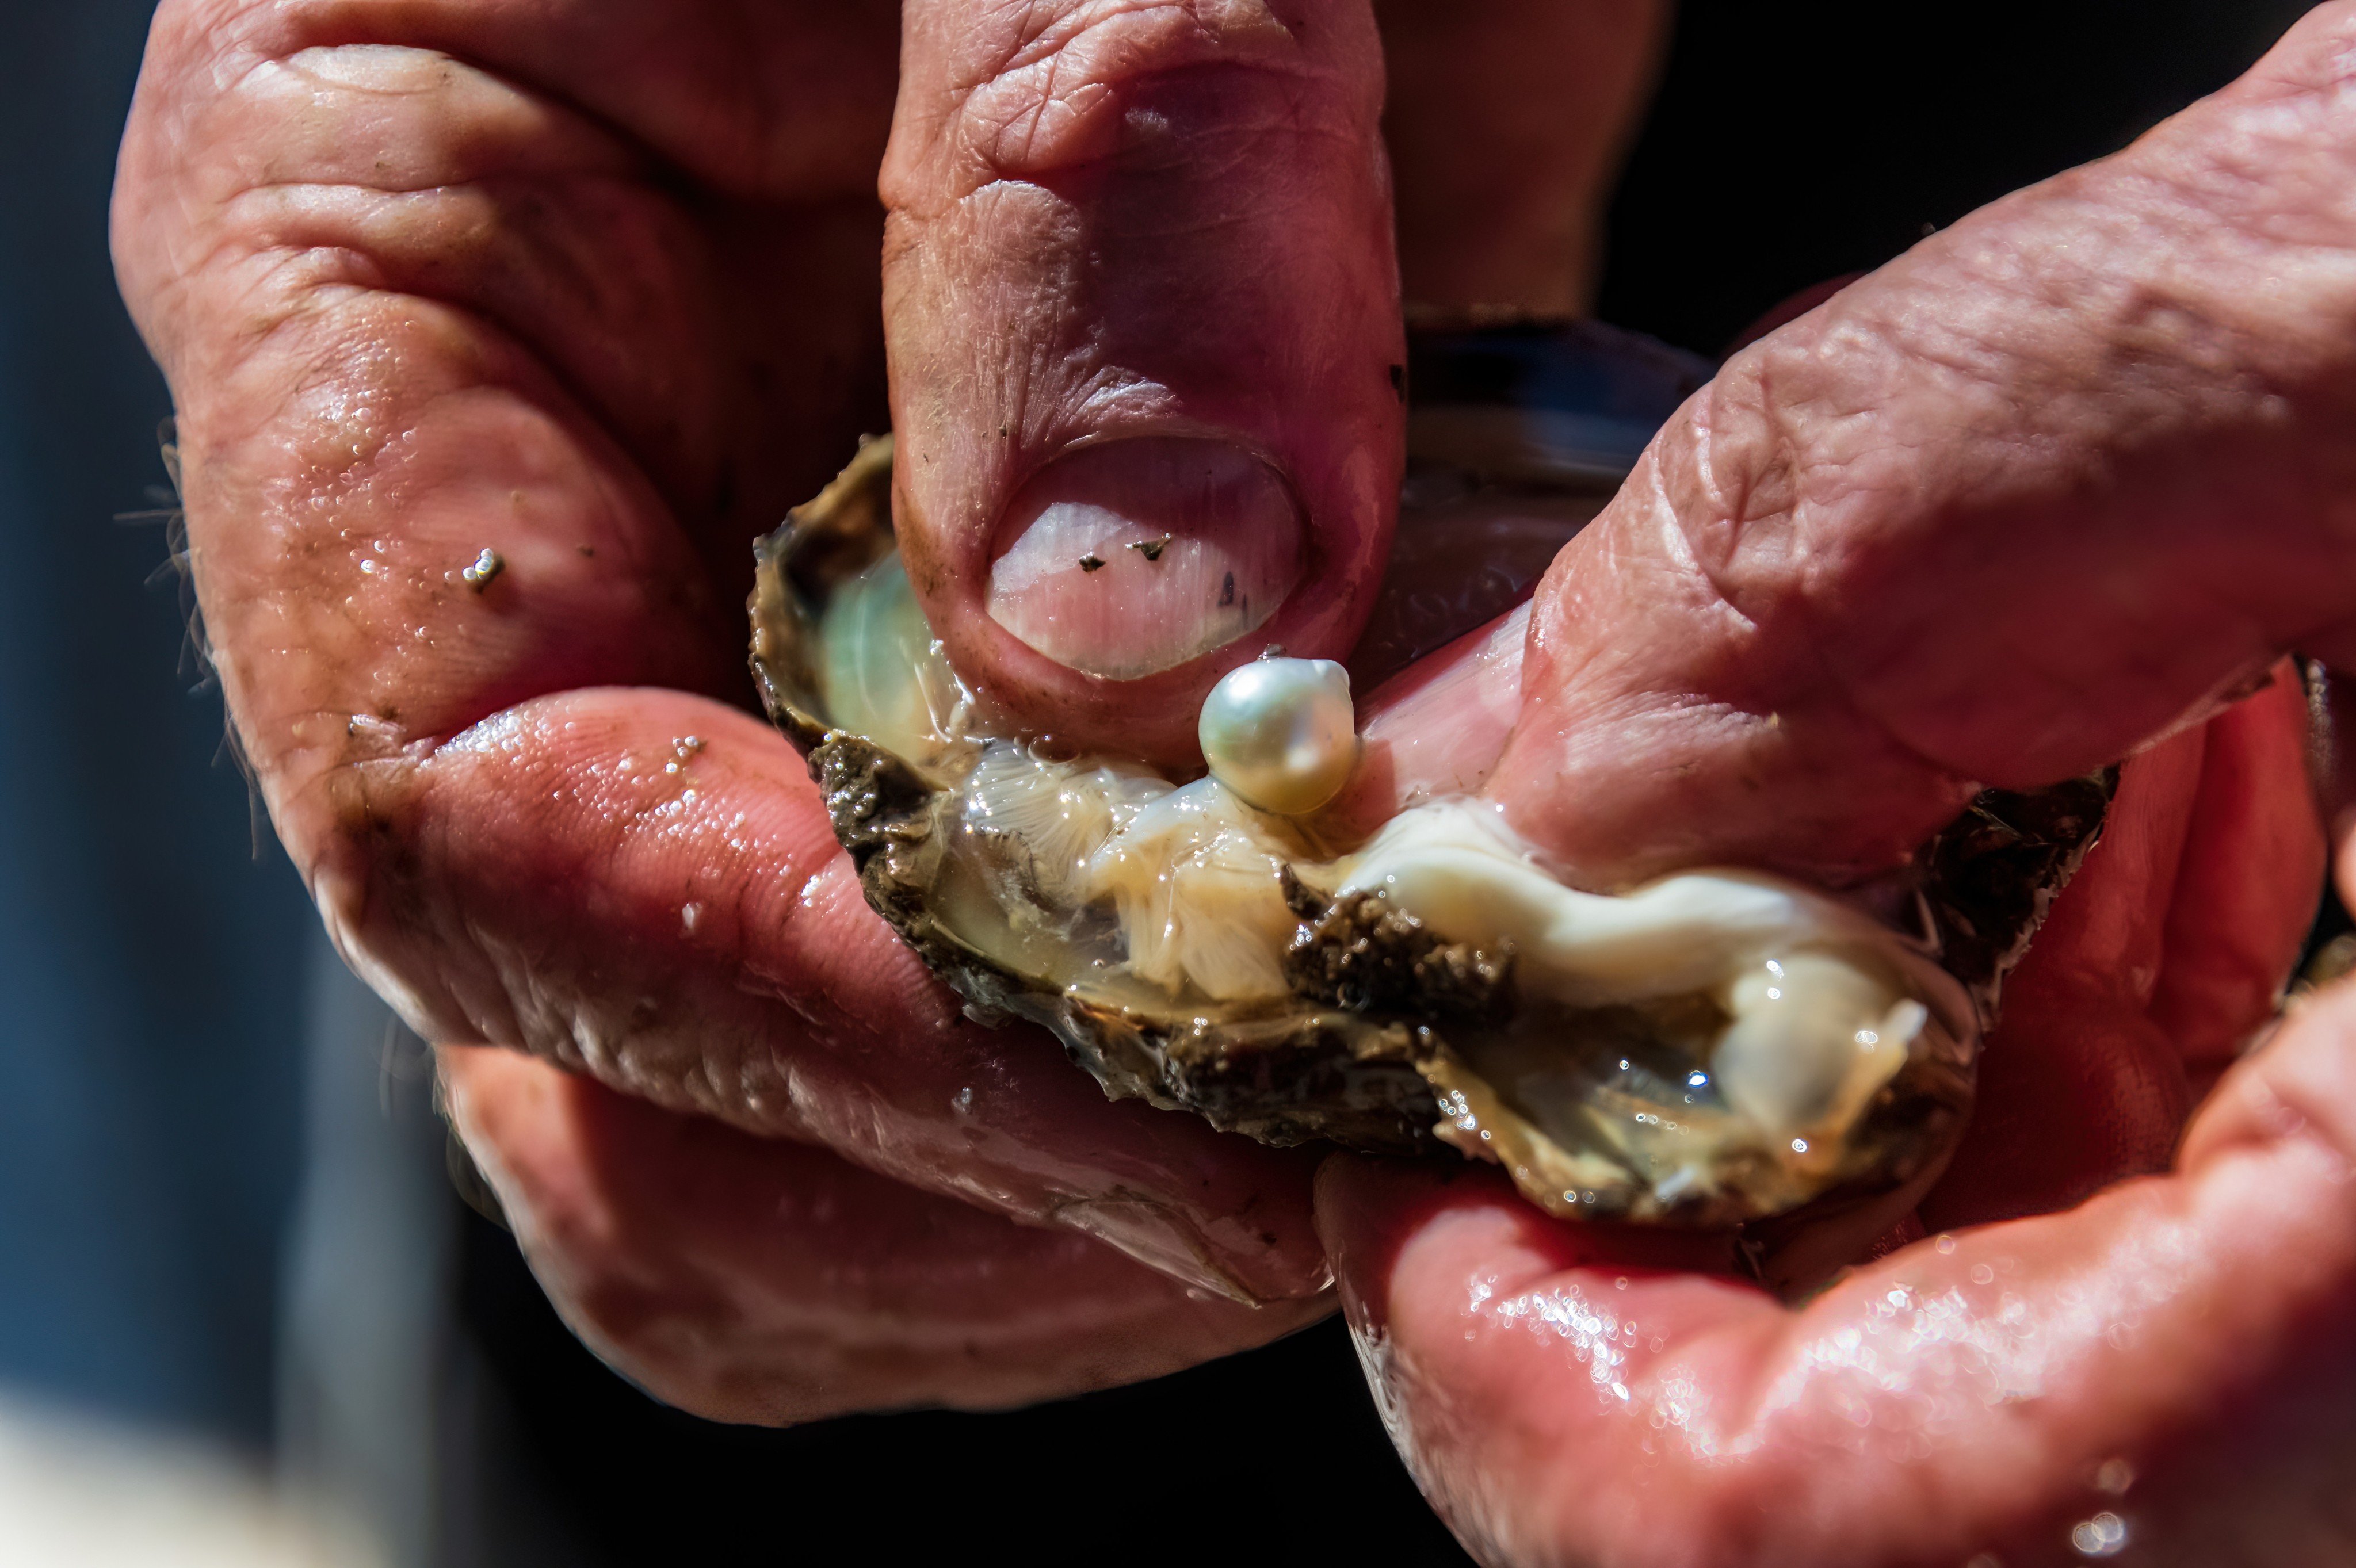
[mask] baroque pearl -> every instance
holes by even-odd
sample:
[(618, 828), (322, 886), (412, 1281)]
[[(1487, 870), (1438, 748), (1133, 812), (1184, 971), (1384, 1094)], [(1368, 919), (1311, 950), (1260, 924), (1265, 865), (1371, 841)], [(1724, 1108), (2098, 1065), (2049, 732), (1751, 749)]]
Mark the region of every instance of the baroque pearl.
[(1269, 656), (1234, 669), (1213, 688), (1202, 709), (1197, 733), (1205, 760), (1219, 783), (1255, 806), (1278, 815), (1302, 816), (1317, 810), (1339, 792), (1355, 765), (1359, 747), (1347, 671), (1333, 661)]

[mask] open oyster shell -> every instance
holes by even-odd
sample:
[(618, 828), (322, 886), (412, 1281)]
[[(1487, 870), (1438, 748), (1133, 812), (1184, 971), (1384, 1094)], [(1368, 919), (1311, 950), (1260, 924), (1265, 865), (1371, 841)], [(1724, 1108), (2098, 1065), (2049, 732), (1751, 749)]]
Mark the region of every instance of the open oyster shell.
[[(2027, 795), (1989, 793), (1871, 900), (1879, 912), (1754, 874), (1697, 872), (1611, 899), (1561, 887), (1479, 813), (1445, 801), (1414, 809), (1362, 840), (1310, 817), (1263, 814), (1212, 779), (1172, 780), (1117, 758), (1051, 756), (1005, 730), (945, 664), (900, 570), (890, 530), (890, 438), (868, 443), (837, 481), (758, 547), (752, 665), (772, 718), (805, 753), (871, 903), (987, 1023), (1019, 1017), (1046, 1027), (1111, 1093), (1197, 1113), (1217, 1126), (1280, 1145), (1321, 1138), (1369, 1153), (1418, 1154), (1448, 1146), (1503, 1163), (1529, 1199), (1556, 1213), (1689, 1225), (1731, 1225), (1904, 1185), (1944, 1159), (1971, 1106), (1974, 1057), (2005, 974), (2100, 828), (2112, 782), (2106, 775)], [(1567, 537), (1601, 501), (1591, 479), (1532, 488), (1526, 475), (1504, 481), (1520, 500), (1486, 515), (1505, 559), (1548, 557), (1520, 533)], [(1410, 557), (1421, 528), (1484, 527), (1477, 504), (1498, 482), (1460, 468), (1401, 521)], [(1505, 606), (1527, 586), (1509, 571), (1490, 585), (1497, 604), (1451, 606), (1454, 627)], [(1395, 634), (1399, 663), (1421, 650), (1411, 615)]]

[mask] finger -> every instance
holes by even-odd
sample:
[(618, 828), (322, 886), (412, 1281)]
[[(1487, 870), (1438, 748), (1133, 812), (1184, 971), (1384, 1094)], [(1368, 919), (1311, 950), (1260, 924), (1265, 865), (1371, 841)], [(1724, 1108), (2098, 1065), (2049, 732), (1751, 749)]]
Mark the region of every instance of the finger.
[[(218, 668), (268, 796), (335, 759), (355, 721), (399, 741), (459, 729), (509, 701), (570, 685), (636, 680), (714, 690), (728, 679), (717, 597), (659, 488), (608, 426), (529, 345), (555, 324), (502, 318), (495, 301), (552, 273), (586, 271), (583, 234), (552, 223), (528, 238), (503, 228), (498, 202), (472, 199), (505, 176), (560, 210), (601, 206), (631, 261), (676, 264), (684, 225), (648, 192), (632, 187), (630, 152), (543, 99), (417, 49), (303, 50), (254, 63), (183, 18), (159, 30), (148, 85), (128, 136), (119, 223), (127, 288), (174, 383), (193, 565)], [(380, 187), (333, 128), (353, 119), (399, 147)], [(612, 310), (584, 311), (570, 341), (636, 343)], [(504, 571), (470, 586), (462, 575), (488, 549)], [(446, 299), (423, 275), (432, 253), (455, 288)], [(663, 299), (686, 293), (676, 270), (647, 291)], [(512, 243), (459, 243), (469, 227), (489, 228)], [(618, 411), (644, 389), (616, 386), (599, 400)], [(233, 91), (211, 91), (211, 76), (243, 63)]]
[(2267, 1052), (2234, 1070), (2195, 1125), (2176, 1174), (2118, 1187), (2073, 1211), (1920, 1243), (1856, 1272), (1797, 1312), (1732, 1279), (1652, 1268), (1608, 1230), (1547, 1221), (1483, 1173), (1449, 1184), (1416, 1168), (1336, 1159), (1321, 1178), (1321, 1211), (1352, 1322), (1402, 1448), (1434, 1503), (1484, 1562), (1962, 1562), (1985, 1550), (2011, 1563), (2069, 1561), (2072, 1525), (2123, 1531), (2157, 1563), (2321, 1561), (2345, 1545), (2346, 1402), (2356, 1390), (2356, 992), (2341, 990), (2299, 1012)]
[[(1322, 1281), (1301, 1165), (1172, 1119), (1108, 1106), (1040, 1035), (966, 1026), (859, 901), (801, 765), (773, 731), (691, 693), (742, 689), (742, 581), (724, 591), (701, 571), (686, 493), (658, 482), (618, 412), (675, 378), (680, 421), (695, 420), (694, 387), (743, 369), (727, 356), (637, 336), (633, 309), (698, 297), (713, 193), (693, 203), (550, 84), (377, 44), (320, 55), (318, 15), (258, 7), (237, 28), (167, 15), (124, 157), (125, 276), (175, 379), (196, 583), (234, 722), (278, 828), (346, 955), (427, 1039), (516, 1045), (597, 1072), (626, 1089), (766, 1130), (837, 1136), (850, 1155), (1027, 1218), (1057, 1217), (1235, 1295), (1313, 1294)], [(594, 301), (581, 333), (626, 345), (611, 383), (547, 361), (530, 340), (558, 326), (508, 301)], [(398, 146), (391, 183), (421, 195), (389, 216), (339, 127), (354, 122)], [(752, 912), (699, 954), (687, 912), (701, 891), (713, 910)], [(291, 219), (276, 192), (317, 187)], [(596, 221), (531, 221), (541, 207)], [(447, 267), (421, 268), (446, 239)]]
[(2126, 1177), (2166, 1168), (2188, 1112), (2259, 1028), (2272, 1019), (2320, 891), (2324, 844), (2305, 768), (2307, 702), (2296, 673), (2286, 665), (2266, 688), (2201, 727), (2178, 735), (2127, 762), (2103, 837), (2053, 907), (2030, 952), (2006, 984), (2004, 1017), (1984, 1045), (1976, 1113), (1946, 1175), (1921, 1210), (1930, 1228), (1949, 1228), (2063, 1208)]
[[(639, 13), (632, 7), (423, 5), (402, 9), (416, 42), (395, 44), (380, 7), (166, 7), (158, 23), (119, 182), (117, 232), (126, 293), (175, 384), (197, 580), (223, 677), (266, 787), (309, 743), (286, 731), (320, 711), (384, 720), (394, 737), (451, 732), (519, 696), (605, 679), (741, 690), (739, 601), (749, 575), (741, 530), (718, 577), (701, 560), (732, 505), (784, 505), (777, 485), (805, 482), (809, 454), (765, 432), (761, 462), (739, 449), (744, 384), (781, 380), (774, 361), (806, 345), (769, 334), (782, 313), (744, 298), (740, 237), (680, 192), (655, 149), (691, 156), (717, 174), (735, 116), (713, 113), (714, 145), (663, 144), (660, 126), (635, 136), (568, 108), (599, 90), (530, 74), (537, 64), (598, 59)], [(814, 289), (812, 315), (841, 299), (834, 171), (812, 165), (809, 189), (772, 188), (770, 240), (792, 237), (773, 287)], [(646, 62), (648, 81), (694, 69), (707, 51), (708, 29), (684, 25)], [(463, 580), (487, 550), (508, 571), (498, 582)], [(813, 129), (787, 112), (782, 136)]]
[(1603, 209), (1667, 41), (1671, 7), (1662, 0), (1609, 0), (1567, 5), (1553, 0), (1512, 0), (1470, 8), (1440, 0), (1376, 0), (1389, 80), (1384, 128), (1395, 174), (1401, 276), (1409, 308), (1450, 312), (1507, 309), (1548, 316), (1585, 314), (1601, 264)]
[[(896, 59), (896, 7), (885, 0), (743, 12), (715, 0), (668, 6), (425, 3), (163, 5), (117, 183), (116, 258), (133, 312), (177, 388), (225, 370), (252, 330), (342, 290), (410, 293), (477, 314), (536, 357), (628, 449), (688, 531), (727, 536), (707, 553), (731, 599), (744, 592), (745, 540), (829, 477), (858, 432), (882, 418), (873, 174), (887, 129)], [(711, 198), (681, 200), (683, 181)]]
[(2348, 346), (2356, 341), (2351, 123), (2338, 103), (2356, 8), (2320, 6), (2252, 76), (2111, 159), (1997, 203), (1736, 357), (1658, 441), (1612, 508), (1563, 553), (1535, 603), (1521, 721), (1493, 790), (1524, 832), (1589, 879), (1609, 884), (1708, 859), (1778, 865), (1841, 880), (1896, 863), (1984, 784), (2041, 784), (2097, 766), (2254, 680), (2286, 649), (2345, 637), (2356, 565), (2339, 518), (2356, 417)]
[(985, 7), (909, 0), (900, 97), (883, 186), (889, 216), (885, 278), (902, 549), (926, 612), (959, 670), (1031, 731), (1160, 759), (1192, 758), (1198, 702), (1217, 677), (1274, 642), (1302, 656), (1343, 657), (1370, 609), (1393, 519), (1401, 460), (1404, 364), (1387, 177), (1378, 136), (1381, 53), (1366, 0), (1223, 0)]
[(2164, 954), (2148, 1014), (2185, 1059), (2195, 1092), (2205, 1092), (2262, 1026), (2270, 1021), (2307, 937), (2324, 880), (2327, 847), (2307, 767), (2310, 739), (2307, 693), (2297, 671), (2286, 665), (2265, 689), (2210, 722), (2198, 795), (2169, 914)]
[(1783, 1294), (1809, 1289), (1862, 1258), (1892, 1209), (1913, 1211), (1912, 1242), (1928, 1229), (1954, 1228), (2067, 1207), (2126, 1177), (2164, 1170), (2174, 1151), (2194, 1096), (2173, 1038), (2148, 1015), (2166, 946), (2166, 933), (2210, 742), (2207, 730), (2195, 728), (2126, 762), (2103, 833), (2039, 927), (2034, 946), (2003, 983), (2001, 1017), (1981, 1044), (1974, 1112), (1944, 1172), (1855, 1215), (1817, 1215), (1761, 1236), (1760, 1279)]
[(707, 701), (658, 691), (571, 691), (517, 708), (419, 756), (395, 756), (331, 773), (304, 814), (347, 824), (348, 839), (400, 851), (333, 883), (322, 904), (343, 951), (364, 957), (375, 986), (449, 1042), (518, 1044), (639, 1096), (762, 1133), (818, 1140), (874, 1170), (1019, 1218), (1086, 1231), (1198, 1286), (1246, 1300), (1316, 1295), (1325, 1270), (1307, 1214), (1308, 1157), (1220, 1135), (1194, 1120), (1108, 1101), (1040, 1030), (977, 1027), (868, 907), (809, 776), (783, 738), (757, 720)]
[[(2002, 1015), (1981, 1049), (1975, 1112), (1948, 1167), (1916, 1211), (1922, 1227), (1951, 1229), (2066, 1208), (2124, 1179), (2168, 1168), (2190, 1111), (2231, 1057), (2196, 1080), (2199, 1059), (2169, 1008), (2172, 997), (2194, 996), (2237, 1046), (2273, 1017), (2319, 880), (2320, 835), (2303, 768), (2304, 697), (2286, 667), (2274, 685), (2211, 721), (2142, 752), (2125, 764), (2103, 833), (2040, 927), (2034, 946), (2004, 983)], [(1808, 1285), (1863, 1254), (1830, 1227), (1810, 1227), (1808, 1253), (1825, 1261)], [(2299, 823), (2314, 844), (2314, 859), (2301, 863)]]
[(2102, 837), (2054, 903), (2027, 955), (2004, 984), (2002, 1019), (1987, 1036), (1980, 1058), (1974, 1115), (1946, 1175), (1921, 1208), (1922, 1219), (1936, 1230), (2064, 1208), (2125, 1177), (2166, 1169), (2193, 1100), (2179, 1051), (2149, 1012), (2166, 951), (2167, 927), (2211, 741), (2205, 726), (2177, 736), (2126, 763)]
[(698, 1118), (665, 1112), (541, 1062), (501, 1051), (445, 1049), (439, 1055), (447, 1109), (559, 1312), (604, 1359), (659, 1398), (714, 1419), (775, 1424), (920, 1403), (996, 1409), (1139, 1381), (1266, 1341), (1322, 1314), (1317, 1303), (1254, 1308), (1207, 1299), (1072, 1232), (1033, 1229), (878, 1178), (818, 1148), (756, 1138)]

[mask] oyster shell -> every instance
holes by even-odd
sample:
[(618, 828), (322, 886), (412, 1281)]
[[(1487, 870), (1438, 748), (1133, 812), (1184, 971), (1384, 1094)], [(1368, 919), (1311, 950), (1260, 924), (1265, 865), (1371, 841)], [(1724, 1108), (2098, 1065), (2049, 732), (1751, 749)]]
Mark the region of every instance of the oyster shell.
[[(2100, 827), (2111, 784), (2106, 775), (2028, 795), (1990, 793), (1879, 895), (1885, 915), (1762, 875), (1703, 871), (1609, 898), (1562, 887), (1484, 815), (1448, 801), (1417, 807), (1360, 839), (1318, 818), (1262, 813), (1214, 778), (1174, 780), (1117, 758), (1055, 756), (1010, 731), (946, 665), (899, 567), (889, 528), (890, 438), (869, 442), (836, 482), (758, 546), (752, 666), (772, 718), (804, 752), (871, 903), (987, 1023), (1020, 1018), (1046, 1027), (1105, 1087), (1278, 1145), (1321, 1138), (1365, 1152), (1419, 1155), (1446, 1146), (1504, 1164), (1526, 1197), (1555, 1213), (1697, 1226), (1738, 1225), (1826, 1200), (1859, 1199), (1906, 1183), (1944, 1160), (1971, 1106), (1974, 1054), (2007, 971)], [(1556, 493), (1557, 544), (1601, 503), (1590, 484)], [(1444, 503), (1403, 515), (1406, 536), (1485, 488), (1461, 470)], [(1495, 606), (1451, 605), (1450, 620), (1503, 608), (1527, 584), (1500, 581)], [(1403, 657), (1419, 650), (1411, 615), (1395, 635)]]

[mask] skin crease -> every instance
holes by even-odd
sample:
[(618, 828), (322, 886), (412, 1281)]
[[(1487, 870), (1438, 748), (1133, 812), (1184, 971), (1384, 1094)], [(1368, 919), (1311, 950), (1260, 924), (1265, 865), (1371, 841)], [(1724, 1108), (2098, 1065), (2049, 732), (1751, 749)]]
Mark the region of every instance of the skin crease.
[[(179, 400), (198, 583), (236, 722), (280, 828), (348, 953), (437, 1039), (522, 1046), (644, 1099), (830, 1146), (859, 1166), (1018, 1217), (1091, 1223), (1134, 1253), (1270, 1296), (1315, 1287), (1302, 1162), (1099, 1099), (1042, 1038), (964, 1026), (857, 903), (794, 757), (739, 704), (744, 546), (882, 420), (882, 347), (1009, 290), (1053, 315), (1072, 297), (1019, 246), (975, 246), (965, 288), (905, 286), (878, 336), (873, 177), (892, 110), (892, 7), (186, 2), (163, 9), (124, 160), (116, 241), (127, 293)], [(2326, 233), (2279, 286), (2251, 287), (2219, 234), (2304, 235), (2334, 210), (2335, 159), (2304, 151), (2328, 101), (2286, 73), (2233, 132), (2232, 165), (2287, 170), (2278, 210), (2233, 208), (2265, 182), (2200, 181), (2201, 135), (2183, 133), (2139, 180), (2092, 176), (1912, 257), (1743, 356), (1547, 583), (1511, 687), (1525, 713), (1514, 775), (1561, 781), (1502, 803), (1565, 864), (1624, 880), (1615, 844), (1855, 874), (1903, 852), (1907, 822), (1959, 804), (1973, 780), (2050, 776), (2105, 734), (2115, 756), (2297, 641), (2334, 651), (2286, 595), (2154, 669), (2094, 667), (2071, 684), (2107, 731), (2000, 656), (2051, 609), (1958, 573), (1993, 528), (2066, 592), (2088, 560), (2034, 557), (2114, 454), (2158, 494), (2155, 538), (2196, 546), (2221, 495), (2269, 521), (2244, 561), (2152, 550), (2152, 605), (2200, 617), (2168, 584), (2290, 585), (2333, 603), (2311, 502), (2328, 494), (2336, 295)], [(2331, 1150), (2320, 1135), (2338, 1063), (2323, 1003), (2223, 1087), (2180, 1161), (2244, 1184), (2132, 1183), (2071, 1218), (2018, 1221), (2046, 1317), (2152, 1276), (2211, 1318), (2147, 1317), (2167, 1376), (2106, 1378), (2055, 1330), (2056, 1455), (2136, 1446), (2220, 1541), (2278, 1496), (2307, 1506), (2345, 1444), (2344, 1416), (2268, 1381), (2290, 1350), (2335, 1328)], [(745, 1398), (789, 1419), (819, 1369), (880, 1351), (876, 1399), (991, 1403), (1014, 1385), (1088, 1387), (1154, 1356), (1082, 1337), (1067, 1370), (1024, 1362), (1023, 1313), (984, 1296), (969, 1327), (1008, 1347), (1009, 1370), (926, 1371), (936, 1320), (882, 1348), (796, 1301), (797, 1277), (712, 1215), (696, 1173), (706, 1139), (758, 1167), (757, 1145), (718, 1131), (682, 1139), (661, 1182), (628, 1164), (665, 1139), (566, 1133), (541, 1075), (482, 1082), (472, 1129), (571, 1318), (650, 1382), (717, 1410)], [(1436, 1199), (1413, 1176), (1340, 1165), (1327, 1174), (1325, 1223), (1411, 1460), (1453, 1523), (1495, 1561), (1577, 1561), (1618, 1550), (1549, 1466), (1634, 1459), (1502, 1334), (1452, 1342), (1472, 1277), (1537, 1282), (1612, 1238), (1554, 1228), (1469, 1176)], [(1849, 1368), (1772, 1357), (1873, 1299), (1861, 1275), (1799, 1318), (1750, 1289), (1699, 1272), (1660, 1279), (1646, 1327), (1697, 1328), (1713, 1399), (1786, 1373), (1788, 1468), (1676, 1470), (1646, 1550), (1695, 1554), (1765, 1541), (1745, 1499), (1809, 1497), (1805, 1561), (1889, 1561), (2049, 1524), (2036, 1477), (1970, 1466), (1926, 1509), (1920, 1476), (1828, 1463)], [(2274, 731), (2260, 724), (2173, 776), (2197, 803), (2184, 820), (2162, 955), (2206, 951), (2201, 908), (2256, 912), (2275, 933), (2307, 892), (2240, 848), (2313, 846), (2269, 781)], [(1534, 276), (1579, 277), (1592, 233), (1537, 199), (1460, 269), (1424, 229), (1401, 240), (1410, 298), (1465, 305)], [(1336, 556), (1373, 548), (1346, 475), (1396, 463), (1394, 411), (1373, 421), (1366, 455), (1306, 452), (1328, 432), (1247, 430), (1311, 472), (1292, 478)], [(1371, 141), (1369, 51), (1348, 7), (1306, 7), (1312, 119)], [(632, 1343), (608, 1313), (666, 1226), (699, 1239), (669, 1255), (687, 1332)], [(1633, 101), (1663, 13), (1637, 5), (1571, 61), (1605, 100)], [(967, 550), (1011, 477), (958, 457), (918, 526)], [(2132, 261), (2040, 298), (2054, 257), (2011, 246), (2057, 210)], [(1254, 99), (1258, 66), (1152, 72), (1157, 39), (1079, 83)], [(2204, 1051), (2257, 1023), (2262, 939), (2240, 987), (2157, 980), (2149, 1009), (2209, 997)], [(2229, 1399), (2248, 1419), (2273, 1465), (2258, 1477), (2183, 1434)], [(1806, 550), (1681, 551), (1678, 544), (1789, 540), (1786, 520), (1858, 545), (1823, 575), (1784, 570)], [(956, 142), (916, 135), (894, 146), (917, 239)], [(1945, 600), (2015, 612), (1924, 638), (1901, 591), (1918, 570)], [(1166, 1328), (1180, 1358), (1267, 1338), (1266, 1318), (1210, 1314)], [(1351, 359), (1318, 302), (1255, 318), (1302, 328), (1307, 372)], [(1248, 7), (1217, 6), (1184, 48), (1280, 48)], [(1420, 69), (1404, 79), (1395, 124), (1447, 123), (1428, 106), (1478, 96)], [(1846, 496), (1784, 495), (1919, 446), (1926, 464)], [(982, 394), (904, 357), (897, 411)], [(1440, 159), (1399, 155), (1402, 213), (1440, 210)], [(973, 58), (963, 35), (911, 40), (947, 96)], [(1363, 240), (1368, 187), (1347, 180), (1312, 195)], [(2220, 329), (2188, 368), (2157, 302)], [(1943, 1283), (1951, 1255), (1925, 1243), (1876, 1265)], [(1359, 254), (1320, 259), (1370, 298), (1388, 268)], [(1072, 37), (1134, 40), (1126, 6), (1103, 5)], [(1001, 385), (1030, 375), (1020, 298), (1000, 366)], [(1080, 215), (1119, 215), (1120, 190), (1051, 191)], [(455, 575), (489, 545), (508, 568), (480, 594)], [(1591, 123), (1546, 167), (1597, 170)], [(1924, 371), (1976, 344), (1988, 380)], [(2212, 866), (2232, 897), (2196, 906), (2194, 863)], [(628, 1225), (597, 1222), (598, 1194), (642, 1202)], [(2006, 399), (2022, 367), (2058, 367), (2027, 400)], [(1151, 1321), (1167, 1295), (1139, 1284), (1130, 1323)], [(811, 1149), (776, 1144), (777, 1170), (806, 1169)], [(2005, 441), (2017, 405), (2054, 415)], [(2032, 733), (2001, 722), (2026, 689)]]
[(2208, 726), (2199, 789), (2176, 873), (2162, 965), (2146, 1011), (2178, 1046), (2194, 1097), (2207, 1093), (2247, 1042), (2248, 1019), (2265, 1015), (2279, 980), (2281, 955), (2299, 946), (2308, 921), (2302, 911), (2267, 889), (2263, 868), (2313, 866), (2319, 851), (2313, 817), (2276, 806), (2280, 785), (2309, 759), (2293, 752), (2304, 727), (2285, 709), (2305, 705), (2283, 680), (2271, 692), (2222, 714)]

